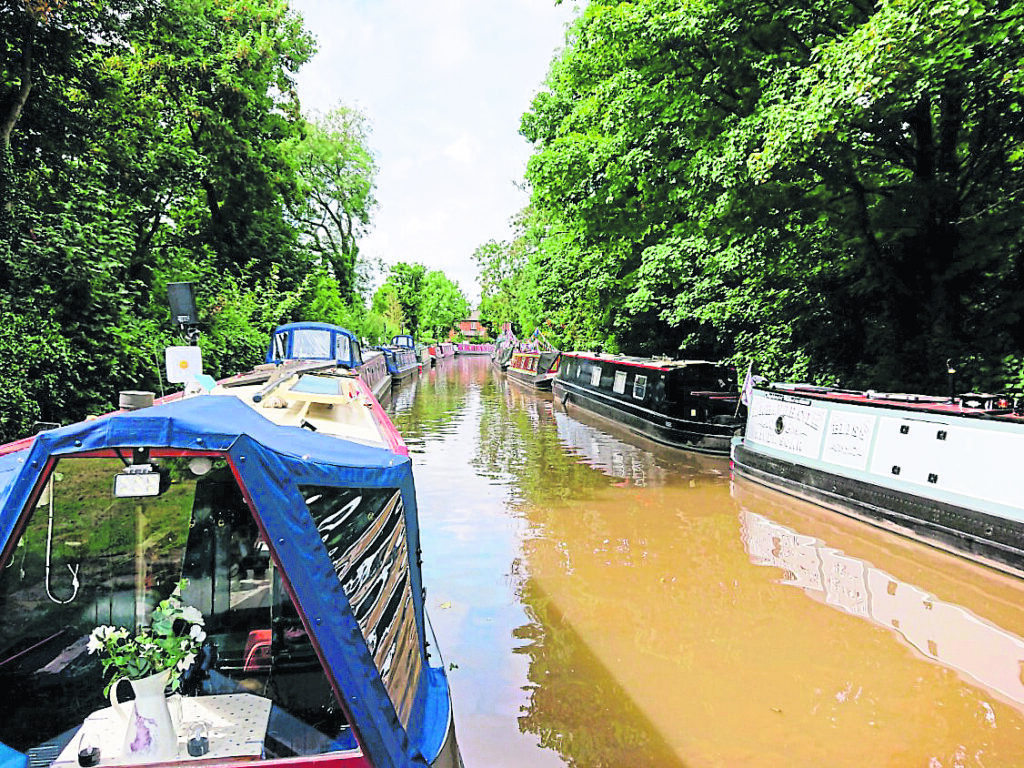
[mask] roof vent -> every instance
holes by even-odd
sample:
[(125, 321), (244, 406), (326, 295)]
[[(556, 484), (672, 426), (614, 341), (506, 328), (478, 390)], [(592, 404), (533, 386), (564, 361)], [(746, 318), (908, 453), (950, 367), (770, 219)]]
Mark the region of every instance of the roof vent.
[(155, 393), (148, 391), (123, 391), (119, 393), (119, 409), (127, 411), (132, 411), (152, 406), (154, 402)]

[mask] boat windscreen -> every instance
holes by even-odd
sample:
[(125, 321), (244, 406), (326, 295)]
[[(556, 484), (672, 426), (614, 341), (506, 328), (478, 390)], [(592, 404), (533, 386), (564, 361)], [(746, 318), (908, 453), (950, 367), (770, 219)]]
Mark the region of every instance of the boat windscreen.
[(270, 713), (264, 737), (264, 757), (317, 754), (355, 747), (351, 732), (305, 627), (226, 461), (207, 457), (154, 459), (165, 482), (159, 495), (112, 497), (113, 479), (126, 469), (119, 458), (65, 457), (57, 462), (35, 507), (26, 511), (22, 532), (0, 574), (0, 691), (19, 691), (19, 696), (0, 696), (0, 742), (47, 764), (69, 743), (85, 720), (110, 705), (103, 691), (117, 669), (104, 670), (97, 646), (97, 627), (122, 628), (127, 636), (145, 637), (158, 604), (174, 595), (192, 614), (203, 617), (198, 653), (182, 661), (181, 690), (189, 696), (251, 697), (266, 703)]
[[(337, 359), (332, 356), (333, 351), (331, 345), (331, 331), (323, 329), (311, 329), (301, 328), (292, 331), (292, 347), (290, 357), (294, 359)], [(348, 354), (343, 359), (348, 359)]]

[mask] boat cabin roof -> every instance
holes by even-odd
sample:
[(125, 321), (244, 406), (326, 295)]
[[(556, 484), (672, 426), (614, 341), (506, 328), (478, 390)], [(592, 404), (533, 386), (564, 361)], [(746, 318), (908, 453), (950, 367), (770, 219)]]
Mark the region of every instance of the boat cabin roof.
[(274, 329), (265, 359), (266, 363), (279, 363), (289, 360), (331, 360), (344, 367), (355, 368), (363, 364), (359, 341), (353, 333), (342, 327), (326, 323), (305, 321), (281, 325)]
[(994, 418), (1012, 421), (1024, 421), (1024, 414), (1014, 412), (1014, 399), (1006, 395), (979, 393), (965, 393), (948, 397), (909, 393), (850, 390), (799, 383), (773, 382), (758, 387), (764, 390), (821, 400), (871, 406), (899, 410)]
[(636, 356), (574, 351), (561, 353), (565, 356), (600, 363), (605, 363), (628, 366), (664, 371), (702, 366), (719, 368), (724, 367), (733, 367), (729, 364), (720, 362), (694, 359), (690, 360), (678, 360), (666, 358), (645, 358)]
[(415, 350), (415, 343), (412, 335), (397, 335), (392, 338), (392, 346), (402, 347)]

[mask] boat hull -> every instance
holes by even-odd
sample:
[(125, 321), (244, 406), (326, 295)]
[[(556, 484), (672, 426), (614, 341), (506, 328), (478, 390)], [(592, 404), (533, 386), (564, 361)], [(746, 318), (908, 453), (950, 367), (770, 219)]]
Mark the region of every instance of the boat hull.
[(548, 373), (538, 374), (531, 372), (527, 372), (508, 367), (505, 372), (508, 378), (516, 382), (540, 391), (550, 391), (552, 388), (552, 382), (554, 378), (554, 374)]
[(554, 379), (557, 374), (560, 356), (559, 352), (552, 350), (546, 351), (522, 351), (514, 352), (506, 369), (506, 373), (509, 378), (519, 383), (540, 391), (550, 391)]
[(464, 342), (457, 344), (457, 352), (459, 355), (480, 356), (489, 356), (493, 354), (494, 348), (494, 344), (476, 344)]
[(419, 371), (420, 363), (415, 351), (409, 348), (392, 346), (379, 348), (386, 360), (387, 370), (393, 382), (400, 381)]
[(742, 421), (736, 417), (738, 394), (730, 388), (735, 386), (735, 368), (720, 363), (698, 360), (673, 360), (567, 351), (562, 356), (553, 389), (557, 400), (567, 407), (575, 406), (622, 425), (634, 433), (661, 444), (685, 451), (720, 456), (728, 456), (731, 439), (742, 430)]
[(634, 433), (664, 445), (688, 451), (712, 455), (728, 456), (732, 439), (736, 434), (736, 428), (697, 421), (689, 421), (618, 401), (570, 382), (556, 379), (553, 385), (554, 398), (565, 406), (575, 406), (599, 416), (621, 424)]
[(365, 355), (363, 364), (356, 369), (360, 378), (370, 389), (374, 397), (379, 400), (389, 394), (392, 381), (392, 377), (388, 370), (387, 362), (382, 353), (378, 352), (370, 352)]
[(1024, 573), (1024, 511), (1021, 507), (1021, 480), (1013, 465), (1024, 443), (1024, 423), (926, 407), (898, 407), (891, 403), (852, 403), (756, 389), (752, 396), (745, 437), (732, 443), (733, 471), (759, 483), (1001, 569)]
[(974, 559), (1002, 569), (1024, 570), (1024, 526), (965, 507), (928, 499), (912, 494), (766, 456), (746, 449), (740, 440), (731, 453), (735, 473), (771, 488), (950, 551), (967, 555)]

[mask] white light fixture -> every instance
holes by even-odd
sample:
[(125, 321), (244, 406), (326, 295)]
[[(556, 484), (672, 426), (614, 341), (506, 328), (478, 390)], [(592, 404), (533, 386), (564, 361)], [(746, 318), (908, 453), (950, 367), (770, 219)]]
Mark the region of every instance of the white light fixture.
[(152, 464), (140, 464), (128, 467), (114, 476), (113, 494), (115, 498), (154, 497), (161, 493), (161, 475)]

